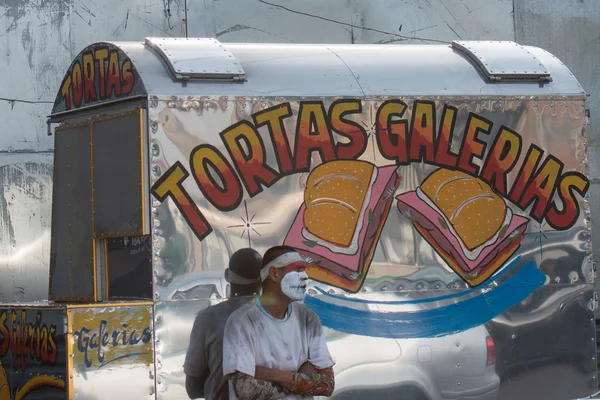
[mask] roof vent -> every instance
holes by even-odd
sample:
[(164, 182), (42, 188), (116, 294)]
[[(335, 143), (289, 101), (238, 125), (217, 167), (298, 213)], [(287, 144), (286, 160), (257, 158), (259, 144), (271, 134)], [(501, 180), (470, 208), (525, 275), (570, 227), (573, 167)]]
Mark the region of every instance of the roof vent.
[(169, 68), (175, 80), (211, 80), (241, 82), (246, 81), (246, 76), (242, 67), (231, 52), (227, 49), (217, 40), (213, 38), (146, 38), (145, 45), (155, 50)]
[(452, 48), (469, 58), (484, 74), (489, 82), (548, 82), (552, 81), (550, 74), (541, 62), (523, 46), (511, 41), (452, 41)]

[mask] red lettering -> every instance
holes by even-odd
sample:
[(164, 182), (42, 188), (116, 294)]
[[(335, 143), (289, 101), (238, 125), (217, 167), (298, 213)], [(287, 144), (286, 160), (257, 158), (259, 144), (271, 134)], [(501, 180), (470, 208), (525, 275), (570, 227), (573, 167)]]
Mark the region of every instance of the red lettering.
[(12, 311), (11, 316), (12, 322), (11, 327), (12, 331), (11, 338), (11, 350), (13, 357), (13, 368), (18, 371), (19, 361), (19, 357), (21, 353), (21, 347), (20, 342), (21, 330), (20, 325), (17, 321), (17, 313)]
[(441, 166), (453, 168), (457, 165), (458, 156), (451, 152), (451, 146), (452, 134), (454, 131), (457, 114), (457, 108), (450, 106), (444, 106), (439, 136), (437, 142), (436, 149), (435, 164)]
[(97, 96), (95, 86), (95, 68), (94, 59), (91, 53), (85, 53), (82, 58), (83, 64), (83, 78), (84, 99), (86, 103), (97, 100)]
[(133, 89), (134, 83), (134, 74), (133, 76), (131, 61), (128, 59), (123, 62), (122, 70), (123, 69), (122, 75), (123, 80), (123, 84), (121, 89), (122, 95), (129, 95)]
[(293, 167), (292, 155), (287, 133), (283, 124), (283, 120), (293, 115), (289, 103), (284, 103), (253, 114), (253, 119), (256, 126), (259, 127), (266, 125), (273, 144), (280, 173), (283, 175), (293, 172)]
[(48, 344), (50, 347), (50, 351), (48, 355), (48, 362), (51, 364), (56, 364), (56, 359), (58, 356), (58, 349), (56, 345), (56, 328), (52, 326), (50, 328), (50, 333), (48, 336)]
[(121, 93), (121, 83), (119, 62), (118, 55), (118, 51), (111, 51), (109, 56), (109, 60), (107, 76), (106, 97), (112, 97), (114, 92), (114, 96), (119, 96)]
[(483, 167), (481, 178), (493, 187), (497, 192), (503, 196), (507, 196), (507, 175), (513, 169), (517, 162), (521, 151), (521, 138), (516, 132), (512, 131), (505, 127), (501, 127), (500, 131), (497, 135), (493, 143)]
[(383, 103), (378, 109), (376, 114), (377, 132), (376, 136), (378, 147), (382, 156), (388, 160), (392, 160), (399, 164), (403, 164), (408, 162), (407, 153), (407, 121), (401, 119), (407, 107), (405, 103), (399, 100), (390, 100)]
[(431, 164), (435, 162), (434, 157), (435, 107), (435, 103), (428, 101), (415, 101), (414, 105), (411, 125), (410, 148), (410, 161), (415, 162), (419, 162), (424, 161)]
[[(57, 354), (57, 348), (55, 340), (56, 327), (52, 325), (49, 329), (45, 324), (41, 324), (42, 318), (42, 313), (37, 311), (35, 323), (27, 323), (27, 310), (12, 310), (10, 320), (7, 312), (0, 313), (0, 358), (5, 357), (10, 347), (13, 361), (12, 362), (14, 370), (25, 372), (27, 366), (26, 364), (28, 359), (35, 360), (42, 363), (52, 365), (56, 364)], [(52, 353), (48, 349), (48, 345), (51, 341)], [(40, 341), (42, 342), (41, 348)]]
[(346, 142), (338, 141), (336, 145), (337, 159), (355, 159), (364, 153), (367, 146), (367, 134), (364, 128), (358, 123), (344, 118), (349, 114), (362, 114), (362, 104), (360, 99), (342, 99), (332, 103), (329, 109), (329, 115), (332, 131), (349, 140)]
[(458, 166), (461, 170), (474, 175), (478, 175), (479, 167), (471, 162), (474, 156), (481, 157), (485, 150), (485, 143), (477, 139), (478, 133), (482, 133), (489, 134), (492, 124), (483, 118), (475, 114), (471, 113), (468, 119), (467, 125), (461, 146), (459, 161)]
[[(229, 154), (235, 165), (245, 187), (251, 198), (264, 191), (261, 184), (267, 187), (271, 186), (277, 178), (277, 172), (267, 165), (265, 157), (265, 151), (264, 144), (258, 133), (252, 125), (246, 121), (240, 121), (221, 133), (221, 137)], [(242, 147), (242, 140), (245, 144), (247, 154)]]
[(151, 192), (158, 200), (162, 202), (168, 197), (172, 200), (192, 229), (197, 238), (200, 240), (209, 235), (213, 230), (204, 216), (200, 211), (181, 183), (190, 175), (181, 164), (180, 162), (176, 162), (152, 187)]
[(509, 194), (509, 198), (514, 204), (518, 204), (521, 197), (533, 172), (538, 166), (542, 152), (540, 148), (535, 145), (531, 145), (523, 163), (522, 164), (516, 179)]
[(190, 158), (190, 163), (193, 176), (200, 189), (206, 198), (217, 208), (221, 211), (231, 211), (238, 207), (242, 199), (242, 190), (241, 185), (231, 166), (228, 162), (216, 148), (208, 144), (204, 144), (196, 147), (192, 152)]
[(41, 354), (40, 354), (42, 362), (44, 362), (44, 363), (48, 361), (48, 330), (46, 326), (44, 325), (41, 330), (40, 334), (42, 338)]
[(38, 355), (41, 351), (41, 344), (40, 331), (39, 326), (41, 322), (41, 313), (38, 313), (37, 317), (36, 318), (36, 322), (37, 326), (36, 331), (36, 353), (38, 353)]
[(10, 340), (10, 333), (7, 324), (8, 313), (5, 311), (0, 314), (0, 358), (3, 358), (6, 354), (9, 348)]
[(99, 93), (100, 99), (105, 99), (106, 97), (110, 97), (110, 91), (107, 96), (106, 89), (106, 61), (109, 55), (107, 48), (101, 48), (95, 50), (94, 55), (97, 62), (99, 77), (98, 75), (99, 89)]
[(27, 353), (27, 329), (26, 316), (27, 312), (23, 310), (21, 313), (21, 325), (20, 336), (21, 340), (20, 343), (21, 365), (21, 370), (25, 372), (25, 365)]
[(312, 151), (318, 151), (322, 162), (334, 161), (336, 157), (333, 145), (333, 139), (327, 123), (325, 109), (322, 102), (301, 102), (297, 122), (297, 131), (295, 143), (295, 166), (296, 172), (308, 172), (310, 167), (310, 158)]
[(541, 222), (546, 212), (549, 203), (555, 190), (556, 183), (563, 169), (563, 164), (553, 156), (549, 155), (535, 175), (530, 181), (519, 203), (519, 207), (524, 211), (533, 202), (533, 207), (529, 214), (533, 218), (537, 221)]
[[(34, 338), (35, 336), (35, 326), (28, 323), (27, 328), (28, 332), (27, 333), (27, 337), (29, 344), (29, 353), (32, 358), (36, 355), (40, 353), (36, 351)], [(36, 325), (39, 324), (36, 317)]]
[(82, 103), (83, 97), (83, 80), (80, 61), (75, 61), (73, 65), (71, 74), (72, 78), (72, 97), (75, 107), (79, 107)]
[(561, 230), (565, 230), (573, 226), (579, 217), (580, 211), (579, 205), (575, 198), (575, 191), (583, 198), (589, 187), (590, 183), (584, 176), (576, 172), (566, 172), (561, 178), (558, 188), (558, 194), (562, 204), (562, 210), (559, 210), (555, 201), (548, 211), (546, 217), (548, 224), (554, 229)]
[(65, 100), (65, 106), (66, 110), (72, 109), (71, 108), (71, 94), (70, 96), (72, 80), (70, 75), (67, 75), (61, 87), (61, 94)]

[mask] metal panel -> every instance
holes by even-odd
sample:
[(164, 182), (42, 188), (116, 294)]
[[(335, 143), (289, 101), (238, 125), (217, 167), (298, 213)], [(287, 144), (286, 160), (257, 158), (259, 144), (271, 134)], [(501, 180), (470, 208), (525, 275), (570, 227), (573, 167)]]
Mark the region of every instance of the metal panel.
[(183, 371), (183, 366), (190, 338), (190, 333), (197, 313), (216, 302), (205, 299), (194, 301), (168, 301), (155, 303), (155, 320), (156, 382), (156, 400), (180, 399), (189, 398), (185, 388), (185, 375)]
[(130, 399), (154, 399), (154, 359), (152, 317), (152, 305), (145, 303), (122, 303), (111, 306), (69, 308), (67, 312), (69, 324), (69, 342), (72, 349), (70, 353), (73, 399), (89, 399), (120, 398), (125, 394)]
[[(497, 353), (497, 371), (504, 383), (501, 389), (502, 399), (524, 398), (537, 399), (573, 399), (589, 395), (597, 385), (595, 356), (590, 357), (596, 350), (594, 314), (592, 310), (593, 285), (551, 285), (540, 288), (524, 301), (491, 321), (488, 325), (490, 332), (499, 348), (505, 350)], [(547, 377), (543, 386), (536, 390), (538, 378), (543, 376)], [(570, 376), (569, 385), (565, 385), (561, 377)]]
[(29, 306), (24, 304), (17, 306), (6, 305), (0, 309), (0, 398), (8, 400), (15, 399), (48, 400), (63, 400), (68, 398), (67, 393), (66, 322), (64, 309), (35, 306)]
[(121, 299), (145, 299), (152, 300), (152, 252), (151, 239), (149, 235), (146, 236), (135, 237), (112, 238), (106, 239), (106, 256), (107, 298), (110, 300)]
[(92, 301), (96, 298), (95, 275), (95, 267), (93, 255), (92, 217), (91, 150), (90, 146), (91, 134), (88, 122), (57, 128), (55, 143), (56, 149), (53, 186), (52, 231), (50, 269), (50, 282), (49, 297), (53, 300), (85, 300)]
[(52, 196), (52, 154), (1, 154), (0, 159), (0, 302), (17, 302), (38, 301), (48, 298), (50, 246), (50, 228)]
[(241, 82), (246, 80), (243, 69), (232, 54), (218, 41), (212, 38), (146, 38), (145, 44), (153, 49), (162, 57), (175, 79), (180, 80), (196, 79), (205, 80), (221, 79)]
[[(507, 400), (515, 379), (530, 387), (536, 379), (547, 379), (557, 398), (593, 393), (594, 371), (593, 325), (589, 324), (593, 279), (587, 197), (576, 194), (570, 210), (578, 210), (562, 228), (555, 217), (544, 216), (554, 201), (558, 211), (563, 203), (556, 191), (549, 193), (547, 208), (536, 205), (509, 190), (518, 186), (519, 174), (533, 164), (560, 177), (579, 176), (583, 194), (587, 191), (585, 104), (579, 97), (560, 101), (453, 97), (353, 98), (268, 98), (208, 97), (175, 98), (168, 96), (150, 99), (152, 205), (153, 209), (155, 298), (171, 303), (175, 299), (203, 299), (225, 297), (226, 288), (223, 276), (229, 257), (236, 249), (249, 246), (263, 253), (271, 245), (288, 243), (298, 248), (314, 266), (308, 271), (313, 279), (304, 303), (318, 314), (327, 332), (328, 344), (337, 363), (335, 398), (396, 398), (399, 392), (415, 399), (422, 393), (432, 398), (457, 398), (467, 393)], [(482, 146), (470, 167), (463, 160), (458, 170), (475, 168), (476, 177), (491, 169), (490, 160), (512, 154), (514, 165), (504, 180), (488, 180), (513, 214), (512, 221), (526, 221), (523, 233), (513, 227), (498, 232), (498, 254), (512, 254), (499, 265), (492, 266), (492, 277), (478, 279), (454, 265), (456, 253), (417, 227), (423, 217), (409, 213), (401, 203), (421, 186), (425, 178), (445, 165), (443, 149), (460, 158), (468, 141)], [(374, 164), (383, 176), (384, 167), (397, 163), (402, 182), (391, 194), (394, 200), (386, 220), (375, 207), (368, 221), (382, 226), (371, 263), (356, 274), (336, 275), (341, 271), (317, 239), (298, 240), (293, 227), (301, 222), (302, 204), (310, 173), (325, 158), (328, 163), (342, 154)], [(553, 359), (541, 369), (545, 353), (528, 354), (527, 349), (538, 336), (537, 329), (548, 323), (574, 357)], [(183, 357), (184, 349), (162, 350), (182, 345), (190, 326), (164, 320), (164, 329), (169, 332), (156, 352), (166, 358)], [(163, 371), (161, 382), (167, 382), (163, 398), (184, 396), (180, 358)], [(322, 132), (321, 157), (316, 151), (309, 157), (310, 167), (305, 169), (296, 152), (312, 145), (297, 140), (308, 132)], [(212, 184), (203, 176), (202, 162), (193, 160), (201, 149), (212, 149), (213, 168), (221, 168)], [(179, 315), (189, 306), (188, 317), (178, 317), (189, 325), (197, 308), (182, 301), (163, 306)], [(407, 108), (390, 119), (380, 118), (385, 106), (401, 100)], [(485, 363), (487, 336), (493, 337), (496, 354), (501, 365)], [(328, 143), (347, 143), (350, 136), (356, 146), (330, 152)], [(475, 142), (465, 134), (473, 130), (473, 121), (483, 124)], [(514, 329), (505, 322), (519, 318), (518, 340), (510, 340)], [(343, 127), (336, 118), (342, 104), (355, 111), (345, 114)], [(573, 380), (569, 385), (551, 377), (567, 372)], [(259, 163), (244, 166), (249, 147)], [(403, 156), (402, 127), (406, 128), (408, 160)], [(253, 187), (250, 172), (259, 174), (264, 182)], [(291, 163), (285, 162), (284, 136), (290, 147)], [(528, 197), (536, 186), (532, 177), (524, 187)], [(398, 141), (379, 142), (391, 132), (397, 132)], [(520, 145), (498, 145), (510, 136)], [(532, 321), (520, 311), (530, 303)], [(434, 230), (444, 231), (444, 224), (433, 221)], [(215, 184), (229, 194), (219, 197)], [(537, 149), (542, 149), (538, 163), (533, 163)], [(433, 132), (431, 141), (423, 138), (424, 132)], [(448, 146), (439, 141), (449, 136)], [(283, 116), (279, 127), (275, 115)], [(561, 328), (565, 324), (579, 329)]]
[(528, 46), (524, 47), (544, 65), (553, 77), (553, 81), (540, 87), (537, 83), (509, 82), (500, 84), (487, 82), (469, 60), (446, 45), (377, 46), (352, 45), (254, 44), (223, 44), (234, 56), (242, 66), (248, 78), (244, 85), (234, 85), (230, 83), (189, 81), (184, 85), (173, 86), (172, 78), (158, 56), (142, 44), (120, 42), (116, 44), (135, 61), (149, 95), (176, 95), (182, 97), (195, 96), (199, 93), (209, 93), (214, 96), (258, 96), (273, 95), (286, 97), (301, 96), (359, 96), (363, 95), (384, 96), (420, 96), (424, 95), (441, 96), (540, 96), (583, 95), (584, 91), (568, 69), (558, 60), (546, 51)]
[(144, 211), (142, 191), (143, 187), (142, 144), (142, 135), (140, 123), (140, 110), (133, 111), (95, 118), (92, 122), (93, 140), (93, 157), (94, 217), (95, 224), (94, 231), (96, 237), (134, 236), (144, 234)]
[(514, 42), (508, 41), (452, 41), (452, 48), (459, 51), (474, 62), (482, 71), (489, 81), (500, 81), (515, 80), (533, 82), (547, 82), (553, 80), (546, 69), (534, 55), (522, 46)]
[[(584, 2), (569, 0), (564, 2), (548, 3), (542, 0), (515, 0), (515, 40), (518, 42), (535, 44), (546, 49), (557, 56), (566, 65), (570, 68), (589, 94), (586, 106), (590, 109), (589, 122), (589, 160), (590, 176), (600, 176), (600, 171), (600, 82), (597, 78), (597, 66), (600, 55), (600, 41), (583, 39), (596, 37), (600, 35), (600, 10), (596, 3)], [(590, 207), (593, 215), (600, 215), (600, 181), (592, 180), (590, 192)], [(592, 229), (597, 233), (600, 229), (600, 218), (593, 218), (592, 223)], [(592, 240), (596, 248), (600, 248), (600, 235), (594, 235)], [(573, 41), (572, 37), (581, 37), (582, 40)], [(600, 319), (600, 314), (597, 310), (596, 317)]]
[(148, 115), (147, 110), (147, 104), (145, 104), (140, 110), (140, 123), (141, 147), (140, 151), (141, 157), (141, 193), (142, 215), (142, 231), (145, 235), (150, 233), (150, 184), (149, 151), (150, 153), (149, 144)]

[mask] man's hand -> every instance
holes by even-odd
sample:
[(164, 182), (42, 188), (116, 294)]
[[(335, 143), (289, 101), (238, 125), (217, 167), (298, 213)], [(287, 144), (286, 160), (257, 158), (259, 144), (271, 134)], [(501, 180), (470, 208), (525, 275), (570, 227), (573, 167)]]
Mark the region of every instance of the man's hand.
[[(291, 387), (293, 383), (293, 371), (286, 371), (270, 368), (259, 366), (255, 366), (255, 378), (259, 380), (270, 382), (280, 382), (285, 385)], [(300, 368), (297, 372), (307, 374), (314, 374), (318, 373), (317, 369), (309, 362), (307, 360)]]
[(333, 392), (335, 383), (333, 368), (328, 368), (321, 370), (316, 369), (311, 363), (305, 362), (301, 367), (298, 372), (293, 372), (258, 366), (255, 367), (255, 378), (261, 380), (278, 384), (293, 393), (309, 396), (331, 396)]
[[(303, 373), (299, 372), (293, 374), (293, 385), (289, 390), (293, 393), (295, 393), (307, 396), (324, 396), (328, 397), (332, 395), (334, 390), (335, 384), (334, 372), (332, 367), (324, 369), (317, 369), (317, 373)], [(312, 368), (316, 369), (313, 365)]]

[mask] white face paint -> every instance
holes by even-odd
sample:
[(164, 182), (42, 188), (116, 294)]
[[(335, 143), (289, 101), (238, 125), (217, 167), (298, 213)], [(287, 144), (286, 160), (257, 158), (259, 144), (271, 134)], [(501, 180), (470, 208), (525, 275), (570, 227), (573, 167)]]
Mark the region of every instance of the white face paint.
[(281, 289), (284, 294), (293, 301), (301, 301), (305, 298), (306, 286), (308, 277), (305, 271), (299, 272), (295, 271), (291, 271), (284, 276), (281, 282)]

